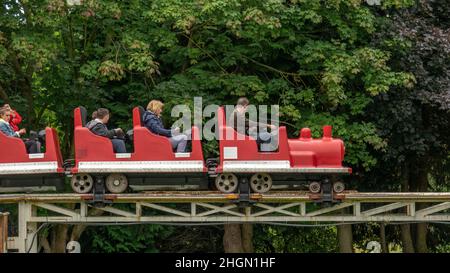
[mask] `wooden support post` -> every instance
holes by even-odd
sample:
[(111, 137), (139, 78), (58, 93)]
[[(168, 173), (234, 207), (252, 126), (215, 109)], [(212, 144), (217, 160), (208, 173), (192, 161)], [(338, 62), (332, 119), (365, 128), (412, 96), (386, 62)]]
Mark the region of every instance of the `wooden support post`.
[(7, 251), (8, 230), (8, 217), (9, 213), (0, 213), (0, 253), (6, 253)]
[(196, 211), (197, 211), (196, 207), (196, 203), (191, 203), (191, 214), (192, 218), (194, 216), (196, 216)]
[(38, 249), (37, 244), (38, 246), (38, 238), (34, 238), (37, 230), (37, 222), (30, 222), (30, 219), (34, 216), (36, 216), (36, 208), (31, 205), (33, 204), (26, 202), (19, 202), (19, 211), (18, 216), (19, 228), (18, 226), (19, 232), (18, 237), (19, 241), (17, 245), (20, 253), (36, 253)]

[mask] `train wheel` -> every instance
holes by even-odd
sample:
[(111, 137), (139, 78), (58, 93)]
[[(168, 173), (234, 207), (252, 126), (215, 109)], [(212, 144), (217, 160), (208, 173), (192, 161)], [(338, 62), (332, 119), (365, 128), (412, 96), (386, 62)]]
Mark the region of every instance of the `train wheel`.
[(128, 181), (126, 176), (122, 174), (118, 174), (117, 173), (113, 174), (110, 174), (106, 179), (106, 184), (105, 182), (106, 188), (107, 190), (112, 193), (123, 193), (128, 187)]
[(315, 193), (319, 193), (321, 190), (321, 184), (318, 182), (312, 182), (309, 184), (309, 188), (310, 192)]
[(215, 181), (215, 185), (218, 190), (225, 193), (230, 193), (235, 192), (238, 186), (238, 179), (234, 174), (228, 173), (230, 174), (220, 174), (216, 177)]
[(336, 182), (334, 183), (333, 184), (333, 191), (336, 193), (340, 193), (344, 191), (345, 190), (345, 186), (343, 182)]
[(74, 192), (82, 194), (87, 193), (88, 193), (92, 190), (94, 183), (93, 178), (88, 174), (74, 174), (71, 179), (71, 186)]
[(263, 193), (267, 192), (271, 189), (273, 184), (271, 176), (267, 174), (263, 173), (258, 173), (253, 175), (250, 179), (250, 186), (253, 191), (259, 193)]

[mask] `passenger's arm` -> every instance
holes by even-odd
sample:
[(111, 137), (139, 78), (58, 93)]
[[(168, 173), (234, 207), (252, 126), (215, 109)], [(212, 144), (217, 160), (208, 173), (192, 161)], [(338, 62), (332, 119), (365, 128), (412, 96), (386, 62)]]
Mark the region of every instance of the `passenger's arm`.
[(108, 130), (107, 131), (107, 127), (105, 131), (106, 137), (113, 139), (111, 138), (114, 138), (116, 135), (116, 131), (114, 129)]
[(21, 123), (22, 122), (22, 118), (18, 112), (14, 111), (14, 117), (12, 117), (12, 122), (17, 125)]
[(8, 136), (11, 136), (9, 130), (7, 130), (7, 128), (2, 124), (0, 124), (0, 131), (4, 134)]
[(269, 128), (273, 130), (276, 129), (276, 126), (271, 124), (250, 120), (246, 118), (246, 122), (248, 122), (249, 127), (265, 127)]
[(145, 126), (150, 129), (150, 131), (156, 134), (162, 135), (167, 137), (171, 137), (172, 135), (171, 130), (163, 128), (155, 118), (151, 118), (147, 120), (146, 119)]
[(105, 125), (101, 123), (97, 123), (90, 129), (93, 133), (99, 136), (110, 138), (113, 138), (115, 134), (115, 131), (113, 130), (108, 130), (106, 126), (107, 125)]
[(11, 137), (20, 137), (20, 133), (19, 132), (15, 132), (5, 123), (0, 123), (0, 131), (4, 134)]
[(21, 137), (22, 135), (26, 134), (26, 129), (23, 128), (18, 131), (14, 133), (17, 134), (17, 137)]

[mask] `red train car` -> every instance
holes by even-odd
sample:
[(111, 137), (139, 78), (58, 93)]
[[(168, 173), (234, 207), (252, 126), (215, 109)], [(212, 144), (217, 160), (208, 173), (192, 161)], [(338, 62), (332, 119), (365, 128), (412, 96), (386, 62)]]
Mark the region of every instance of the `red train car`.
[(114, 153), (111, 141), (107, 138), (95, 135), (89, 129), (85, 128), (87, 113), (85, 107), (79, 107), (74, 110), (74, 123), (75, 165), (71, 170), (72, 175), (71, 184), (74, 191), (78, 193), (86, 193), (91, 191), (95, 182), (103, 183), (108, 191), (114, 193), (122, 193), (129, 187), (135, 190), (176, 189), (199, 189), (207, 184), (207, 169), (204, 164), (204, 158), (197, 127), (192, 127), (192, 151), (187, 153), (174, 153), (168, 138), (151, 133), (148, 129), (142, 126), (142, 117), (145, 110), (141, 107), (133, 108), (133, 126), (134, 134), (133, 139), (134, 151), (130, 153)]
[[(65, 170), (71, 177), (71, 188), (78, 193), (103, 193), (107, 191), (120, 194), (130, 188), (137, 191), (146, 190), (193, 190), (208, 189), (213, 183), (218, 190), (226, 193), (237, 192), (250, 192), (264, 193), (272, 189), (308, 187), (311, 192), (316, 193), (342, 192), (345, 184), (339, 179), (341, 175), (351, 173), (351, 169), (342, 165), (345, 152), (343, 141), (332, 137), (331, 126), (324, 126), (323, 138), (315, 139), (311, 138), (311, 131), (307, 128), (302, 129), (298, 138), (289, 140), (285, 127), (278, 128), (278, 149), (273, 152), (261, 152), (255, 139), (249, 136), (241, 135), (228, 125), (223, 106), (218, 108), (217, 116), (217, 128), (219, 136), (220, 159), (208, 159), (205, 164), (198, 128), (192, 127), (191, 152), (179, 153), (174, 152), (168, 138), (151, 133), (148, 129), (142, 126), (144, 110), (141, 106), (133, 108), (133, 150), (129, 153), (114, 153), (111, 141), (107, 138), (95, 135), (85, 127), (87, 114), (85, 107), (79, 107), (74, 110), (74, 134), (75, 158), (73, 166)], [(6, 192), (23, 191), (62, 190), (64, 186), (64, 171), (58, 139), (54, 129), (46, 128), (46, 152), (38, 154), (28, 154), (21, 139), (6, 136), (0, 133), (0, 191)], [(239, 187), (247, 182), (248, 189)]]
[(28, 154), (24, 143), (22, 139), (14, 137), (9, 137), (0, 132), (0, 192), (18, 192), (23, 191), (27, 192), (36, 191), (44, 191), (55, 190), (62, 191), (64, 187), (64, 169), (62, 165), (62, 158), (60, 150), (59, 141), (55, 129), (51, 128), (46, 128), (45, 133), (45, 153)]
[(268, 191), (272, 188), (284, 188), (289, 185), (293, 187), (303, 184), (308, 185), (310, 190), (315, 193), (320, 192), (323, 183), (331, 183), (335, 192), (343, 192), (345, 183), (337, 180), (338, 175), (351, 173), (351, 168), (342, 166), (345, 150), (343, 140), (332, 138), (331, 126), (325, 126), (322, 139), (312, 139), (310, 129), (306, 128), (302, 129), (298, 139), (288, 139), (285, 126), (278, 127), (278, 150), (274, 152), (259, 152), (256, 140), (250, 136), (241, 135), (233, 128), (227, 125), (227, 118), (223, 107), (219, 107), (217, 114), (220, 140), (220, 160), (216, 170), (215, 186), (222, 192), (235, 192), (239, 183), (239, 176), (248, 178), (251, 189), (255, 192), (263, 193)]

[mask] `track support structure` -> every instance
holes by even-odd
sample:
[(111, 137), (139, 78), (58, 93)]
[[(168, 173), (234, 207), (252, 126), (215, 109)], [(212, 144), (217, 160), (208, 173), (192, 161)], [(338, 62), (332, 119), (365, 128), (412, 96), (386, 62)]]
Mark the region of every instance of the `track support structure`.
[[(18, 205), (18, 227), (17, 236), (8, 238), (7, 250), (11, 252), (39, 252), (38, 238), (37, 234), (42, 224), (47, 223), (50, 229), (52, 224), (68, 224), (75, 225), (133, 223), (150, 224), (165, 223), (209, 223), (214, 224), (237, 223), (272, 224), (325, 223), (351, 223), (371, 222), (394, 223), (417, 222), (450, 222), (450, 193), (370, 193), (344, 192), (340, 194), (334, 194), (334, 198), (340, 202), (323, 205), (314, 202), (321, 198), (320, 194), (288, 191), (263, 194), (253, 194), (246, 192), (235, 194), (224, 194), (216, 192), (192, 192), (154, 192), (134, 194), (104, 194), (103, 199), (111, 203), (100, 207), (92, 202), (96, 197), (92, 194), (34, 194), (0, 195), (0, 203), (12, 203)], [(251, 202), (251, 206), (241, 207), (242, 202)]]

